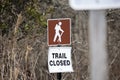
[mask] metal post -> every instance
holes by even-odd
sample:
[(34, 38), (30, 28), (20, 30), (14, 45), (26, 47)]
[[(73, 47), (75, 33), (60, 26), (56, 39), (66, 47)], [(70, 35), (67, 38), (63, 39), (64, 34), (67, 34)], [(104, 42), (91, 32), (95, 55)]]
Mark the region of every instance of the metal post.
[(61, 80), (62, 75), (60, 74), (62, 73), (57, 73), (57, 80)]
[(89, 24), (90, 25), (89, 28), (89, 42), (90, 46), (89, 44), (90, 54), (90, 60), (91, 66), (90, 70), (91, 74), (91, 80), (108, 80), (107, 72), (108, 74), (107, 65), (107, 59), (106, 44), (106, 31), (107, 33), (106, 24), (105, 11), (103, 10), (93, 10), (95, 11), (90, 11)]
[[(57, 73), (57, 80), (61, 80), (62, 76), (62, 74), (61, 73)], [(60, 47), (60, 45), (57, 45), (57, 47)]]

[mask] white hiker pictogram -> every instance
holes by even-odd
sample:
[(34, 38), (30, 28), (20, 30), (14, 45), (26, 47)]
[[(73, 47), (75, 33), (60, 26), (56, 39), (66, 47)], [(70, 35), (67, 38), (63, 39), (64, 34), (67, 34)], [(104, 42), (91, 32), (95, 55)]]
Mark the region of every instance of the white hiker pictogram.
[[(56, 24), (54, 30), (55, 30), (55, 34), (54, 37), (53, 42), (56, 42), (56, 38), (58, 43), (59, 42), (61, 42), (61, 38), (64, 32), (61, 28), (62, 22), (58, 22), (58, 24)], [(57, 37), (58, 37), (59, 38), (57, 38)]]

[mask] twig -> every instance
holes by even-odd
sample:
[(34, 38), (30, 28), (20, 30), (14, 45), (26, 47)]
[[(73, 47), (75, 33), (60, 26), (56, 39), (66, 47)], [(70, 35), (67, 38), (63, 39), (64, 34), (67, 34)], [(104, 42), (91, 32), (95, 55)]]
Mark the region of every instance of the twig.
[(118, 53), (116, 53), (115, 57), (113, 59), (110, 64), (110, 69), (112, 65), (115, 61), (118, 55)]

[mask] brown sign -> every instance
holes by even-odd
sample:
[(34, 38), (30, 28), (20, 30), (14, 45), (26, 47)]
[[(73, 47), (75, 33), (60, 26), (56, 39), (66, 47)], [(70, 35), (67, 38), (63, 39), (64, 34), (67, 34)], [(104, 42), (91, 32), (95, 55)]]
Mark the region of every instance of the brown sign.
[(70, 36), (71, 30), (71, 20), (68, 18), (65, 18), (61, 19), (48, 19), (48, 45), (70, 45), (71, 41), (71, 34)]

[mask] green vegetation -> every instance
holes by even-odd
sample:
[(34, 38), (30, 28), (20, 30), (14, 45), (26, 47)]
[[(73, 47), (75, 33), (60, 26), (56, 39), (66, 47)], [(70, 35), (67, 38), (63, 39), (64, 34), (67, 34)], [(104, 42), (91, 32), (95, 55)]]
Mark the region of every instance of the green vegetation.
[(20, 24), (18, 29), (21, 29), (18, 31), (22, 31), (24, 33), (28, 34), (32, 31), (33, 32), (36, 27), (39, 31), (36, 32), (41, 33), (42, 33), (41, 30), (41, 28), (43, 32), (43, 29), (46, 29), (47, 23), (47, 14), (52, 13), (54, 9), (52, 6), (46, 7), (47, 8), (43, 11), (42, 7), (43, 8), (45, 8), (39, 5), (43, 4), (46, 5), (48, 4), (44, 2), (46, 1), (41, 1), (43, 2), (36, 0), (2, 0), (1, 2), (0, 0), (1, 5), (0, 3), (0, 15), (1, 13), (0, 18), (1, 16), (0, 23), (0, 28), (2, 31), (3, 36), (4, 34), (8, 34), (8, 31), (13, 30), (15, 26), (16, 22), (18, 18), (17, 17), (18, 14), (21, 14), (23, 19), (23, 20)]

